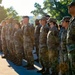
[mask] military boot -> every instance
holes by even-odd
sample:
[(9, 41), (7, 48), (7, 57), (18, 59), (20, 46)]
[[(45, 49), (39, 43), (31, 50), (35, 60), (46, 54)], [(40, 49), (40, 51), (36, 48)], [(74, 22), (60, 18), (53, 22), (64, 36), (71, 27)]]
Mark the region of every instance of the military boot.
[(50, 74), (49, 69), (48, 67), (42, 74), (45, 75), (49, 75)]

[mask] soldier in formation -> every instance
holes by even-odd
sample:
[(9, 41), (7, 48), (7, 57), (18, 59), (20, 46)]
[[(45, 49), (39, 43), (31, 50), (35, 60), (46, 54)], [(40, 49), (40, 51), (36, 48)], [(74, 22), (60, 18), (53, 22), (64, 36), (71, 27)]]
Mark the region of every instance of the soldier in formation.
[(71, 2), (68, 6), (68, 10), (69, 14), (73, 17), (70, 19), (70, 21), (67, 32), (67, 40), (66, 38), (67, 46), (68, 55), (69, 63), (69, 74), (67, 75), (75, 75), (75, 1), (73, 2)]
[(24, 54), (27, 61), (27, 65), (24, 67), (27, 67), (27, 69), (34, 69), (34, 60), (32, 52), (34, 45), (34, 26), (29, 23), (29, 17), (27, 16), (23, 16), (23, 29), (22, 27), (23, 35), (23, 40)]
[[(70, 16), (65, 16), (64, 18), (63, 16), (62, 23), (62, 27), (64, 27), (64, 29), (62, 33), (61, 32), (61, 36), (60, 49), (61, 47), (60, 54), (60, 64), (58, 65), (60, 65), (60, 69), (61, 75), (68, 75), (68, 71), (67, 73), (68, 69), (68, 54), (66, 46), (66, 41), (67, 33), (67, 29), (69, 24), (70, 18)], [(61, 67), (62, 63), (66, 68), (66, 71), (64, 67)], [(64, 70), (61, 69), (63, 68)]]
[(42, 70), (36, 71), (40, 73), (47, 74), (45, 73), (49, 74), (49, 70), (48, 59), (48, 54), (47, 41), (46, 42), (47, 38), (47, 34), (49, 30), (49, 28), (47, 24), (47, 20), (46, 17), (42, 17), (41, 20), (41, 24), (42, 26), (40, 30), (39, 43), (39, 60), (42, 66)]
[(36, 24), (34, 33), (35, 37), (35, 41), (36, 53), (39, 59), (39, 42), (40, 30), (41, 26), (39, 22), (39, 19), (36, 19), (35, 22), (35, 26)]
[(50, 18), (49, 21), (50, 28), (48, 33), (47, 36), (47, 41), (48, 53), (49, 61), (49, 65), (52, 71), (52, 75), (58, 75), (57, 69), (58, 61), (58, 48), (59, 44), (58, 35), (58, 28), (56, 27), (57, 23), (56, 25), (56, 19), (52, 18)]
[[(61, 73), (61, 75), (75, 75), (75, 2), (71, 2), (73, 3), (69, 4), (68, 9), (69, 14), (71, 14), (72, 18), (70, 19), (71, 18), (67, 16), (63, 17), (62, 22), (62, 27), (64, 28), (61, 34), (59, 39), (59, 32), (56, 19), (52, 18), (47, 19), (47, 17), (42, 17), (40, 20), (36, 19), (35, 22), (35, 26), (29, 23), (29, 17), (27, 16), (23, 16), (23, 21), (22, 19), (21, 24), (16, 20), (12, 18), (6, 19), (0, 24), (2, 25), (1, 32), (1, 40), (2, 50), (4, 54), (4, 56), (1, 56), (11, 61), (15, 64), (20, 66), (21, 64), (22, 66), (22, 59), (25, 59), (27, 61), (27, 65), (23, 66), (30, 70), (34, 69), (34, 60), (32, 52), (35, 45), (36, 51), (36, 53), (38, 57), (40, 63), (42, 67), (42, 69), (36, 72), (41, 73), (44, 75), (49, 74), (51, 69), (52, 75), (58, 75), (58, 73)], [(60, 46), (60, 50), (59, 48)]]

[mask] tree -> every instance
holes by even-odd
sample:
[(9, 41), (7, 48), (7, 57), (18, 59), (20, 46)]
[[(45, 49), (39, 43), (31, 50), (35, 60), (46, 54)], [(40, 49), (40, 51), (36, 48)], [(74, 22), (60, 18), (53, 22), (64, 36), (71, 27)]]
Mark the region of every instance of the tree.
[(5, 9), (3, 8), (5, 7), (0, 6), (0, 22), (6, 18), (7, 17), (7, 13)]
[(7, 8), (7, 13), (8, 17), (12, 17), (14, 18), (19, 14), (12, 8), (14, 7), (9, 7), (11, 8)]
[(2, 2), (2, 0), (0, 0), (0, 5)]
[(11, 17), (16, 19), (19, 20), (20, 19), (20, 15), (19, 17), (17, 12), (16, 11), (16, 9), (15, 11), (13, 7), (9, 7), (11, 8), (7, 8), (7, 14), (8, 18), (12, 18)]
[[(47, 12), (46, 13), (51, 15), (53, 17), (58, 19), (59, 20), (63, 19), (62, 18), (62, 17), (70, 15), (68, 13), (68, 6), (67, 8), (68, 4), (73, 0), (44, 0), (43, 5), (45, 6), (42, 8), (40, 7), (42, 6), (36, 3), (35, 5), (38, 5), (34, 7), (37, 9), (32, 12), (34, 15), (37, 14), (41, 14), (42, 16), (43, 12), (44, 14), (46, 9)], [(40, 12), (39, 13), (39, 11), (40, 11)]]
[(36, 3), (35, 2), (34, 6), (36, 9), (30, 12), (32, 13), (36, 16), (40, 14), (41, 14), (42, 16), (47, 14), (44, 12), (44, 8), (42, 8), (40, 4)]
[(56, 0), (50, 1), (52, 0), (45, 0), (43, 3), (46, 10), (47, 8), (47, 12), (51, 14), (52, 16), (53, 17), (59, 19), (57, 20), (61, 20), (63, 16), (68, 16), (69, 15), (68, 12), (68, 6), (67, 8), (68, 4), (72, 1), (70, 0), (59, 0), (61, 1)]

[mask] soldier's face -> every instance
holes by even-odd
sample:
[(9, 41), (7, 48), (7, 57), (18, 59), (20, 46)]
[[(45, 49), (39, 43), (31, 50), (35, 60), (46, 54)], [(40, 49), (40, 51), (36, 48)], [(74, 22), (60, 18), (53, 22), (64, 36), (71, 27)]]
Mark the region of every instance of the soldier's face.
[(54, 23), (53, 22), (49, 22), (51, 29), (54, 25)]
[(40, 26), (41, 24), (41, 20), (39, 20)]
[(39, 21), (35, 21), (35, 25), (39, 25)]
[(75, 14), (75, 6), (68, 6), (68, 13), (72, 15), (73, 14)]
[(46, 17), (48, 21), (48, 19), (51, 17)]
[(41, 20), (41, 24), (44, 25), (46, 24), (46, 21), (45, 20)]
[(62, 22), (62, 27), (64, 27), (68, 26), (69, 22), (65, 21)]
[(24, 18), (23, 20), (23, 24), (28, 24), (29, 22), (29, 18)]
[(15, 24), (14, 28), (15, 26), (15, 29), (19, 29), (20, 28), (19, 25)]

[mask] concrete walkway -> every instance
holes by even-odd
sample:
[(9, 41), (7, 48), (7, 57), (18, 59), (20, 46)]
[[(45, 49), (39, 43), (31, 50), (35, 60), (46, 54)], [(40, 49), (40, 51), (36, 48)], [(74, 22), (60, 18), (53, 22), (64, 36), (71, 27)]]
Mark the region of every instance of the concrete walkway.
[(18, 75), (18, 73), (16, 73), (12, 67), (7, 67), (10, 65), (7, 61), (6, 59), (2, 59), (0, 55), (0, 75)]
[[(17, 66), (15, 65), (11, 62), (5, 59), (2, 59), (1, 56), (1, 52), (0, 55), (0, 75), (41, 75), (41, 74), (36, 72), (38, 68), (39, 69), (42, 69), (38, 66), (37, 65), (39, 64), (35, 65), (33, 66), (35, 66), (35, 70), (28, 70), (25, 68), (21, 66)], [(25, 63), (24, 60), (23, 63)], [(10, 67), (9, 68), (9, 66), (10, 66)]]

